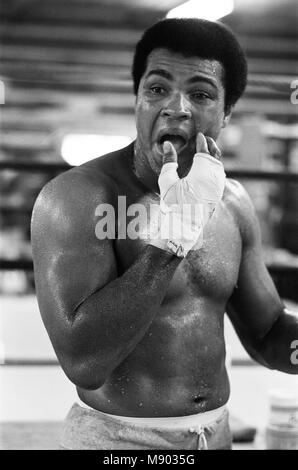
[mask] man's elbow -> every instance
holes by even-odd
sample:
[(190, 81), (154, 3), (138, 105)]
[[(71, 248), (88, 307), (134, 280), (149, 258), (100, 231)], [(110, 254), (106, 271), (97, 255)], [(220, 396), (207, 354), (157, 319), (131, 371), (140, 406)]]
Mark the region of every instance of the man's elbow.
[(70, 381), (76, 386), (83, 389), (90, 390), (95, 390), (101, 388), (105, 382), (107, 378), (107, 374), (105, 374), (100, 366), (95, 367), (85, 362), (83, 363), (76, 364), (72, 361), (60, 361), (60, 364), (64, 372)]

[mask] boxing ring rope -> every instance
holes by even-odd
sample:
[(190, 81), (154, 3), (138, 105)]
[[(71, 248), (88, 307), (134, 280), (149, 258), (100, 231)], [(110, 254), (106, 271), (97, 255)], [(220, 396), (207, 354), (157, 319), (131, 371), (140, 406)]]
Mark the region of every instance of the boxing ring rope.
[[(11, 160), (0, 160), (0, 170), (11, 169), (9, 170), (49, 173), (57, 173), (71, 169), (74, 167), (65, 163), (55, 162), (56, 163), (48, 162), (23, 162)], [(237, 169), (233, 170), (226, 170), (227, 178), (239, 178), (261, 180), (269, 180), (293, 182), (298, 182), (298, 173), (295, 173), (287, 171), (282, 172), (244, 169)]]

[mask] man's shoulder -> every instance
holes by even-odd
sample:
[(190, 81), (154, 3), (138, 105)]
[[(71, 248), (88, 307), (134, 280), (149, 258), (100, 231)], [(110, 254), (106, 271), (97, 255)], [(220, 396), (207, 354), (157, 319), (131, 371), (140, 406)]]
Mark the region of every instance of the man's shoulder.
[(238, 181), (230, 178), (227, 178), (226, 183), (224, 194), (224, 200), (231, 205), (236, 208), (241, 208), (241, 206), (247, 204), (251, 204), (251, 200), (246, 190), (242, 184)]
[(109, 204), (114, 205), (118, 190), (116, 181), (113, 177), (113, 167), (116, 165), (115, 158), (112, 154), (101, 160), (101, 157), (93, 161), (71, 169), (59, 175), (48, 182), (41, 190), (35, 202), (32, 215), (32, 229), (41, 225), (48, 225), (55, 224), (57, 230), (61, 227), (77, 230), (78, 225), (85, 224), (94, 223), (96, 209), (99, 204)]
[(258, 223), (256, 212), (254, 206), (250, 197), (248, 193), (244, 187), (239, 181), (232, 179), (227, 179), (226, 184), (224, 195), (224, 202), (226, 206), (232, 214), (241, 233), (243, 239), (248, 239), (257, 227)]
[(69, 210), (74, 205), (78, 210), (81, 205), (85, 205), (92, 200), (109, 198), (113, 193), (113, 182), (111, 178), (103, 173), (96, 173), (87, 168), (78, 167), (69, 170), (49, 181), (42, 189), (39, 194), (35, 204), (35, 209), (38, 207), (46, 207), (56, 210), (65, 206), (67, 206)]
[(51, 207), (57, 206), (55, 208), (65, 205), (70, 206), (74, 203), (77, 207), (80, 202), (84, 202), (85, 206), (90, 201), (110, 202), (117, 193), (117, 182), (124, 171), (127, 164), (125, 159), (126, 149), (121, 149), (119, 151), (107, 154), (89, 161), (81, 165), (70, 169), (49, 181), (42, 189), (36, 201), (35, 208), (46, 205), (49, 200)]

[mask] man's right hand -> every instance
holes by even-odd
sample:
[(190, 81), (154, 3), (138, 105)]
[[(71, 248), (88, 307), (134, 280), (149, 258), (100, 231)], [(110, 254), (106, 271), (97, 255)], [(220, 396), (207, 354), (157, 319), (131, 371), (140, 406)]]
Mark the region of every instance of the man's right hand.
[(168, 140), (164, 144), (164, 153), (163, 166), (158, 180), (160, 191), (160, 213), (161, 217), (159, 234), (159, 238), (170, 240), (183, 247), (184, 257), (195, 245), (196, 249), (201, 248), (203, 241), (203, 229), (212, 215), (218, 203), (222, 198), (225, 185), (225, 174), (223, 165), (220, 160), (220, 152), (214, 140), (199, 133), (196, 142), (196, 151), (191, 169), (185, 178), (180, 179), (177, 172), (178, 167), (176, 150)]

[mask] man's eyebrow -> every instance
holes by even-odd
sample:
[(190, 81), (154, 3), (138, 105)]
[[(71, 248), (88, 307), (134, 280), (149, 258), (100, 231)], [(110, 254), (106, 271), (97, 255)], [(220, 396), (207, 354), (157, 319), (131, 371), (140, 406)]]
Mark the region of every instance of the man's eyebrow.
[(193, 84), (201, 82), (204, 82), (211, 85), (212, 87), (216, 89), (218, 88), (216, 84), (216, 82), (209, 78), (204, 76), (198, 75), (191, 78), (186, 82), (189, 84)]
[[(217, 86), (215, 82), (210, 78), (201, 75), (198, 75), (191, 77), (187, 82), (189, 85), (201, 82), (204, 82), (210, 85), (217, 90)], [(150, 77), (152, 75), (158, 75), (168, 80), (173, 80), (173, 77), (171, 73), (164, 69), (153, 69), (149, 71), (145, 77), (146, 79)]]
[(152, 75), (157, 75), (161, 76), (166, 79), (169, 80), (173, 80), (173, 75), (164, 69), (153, 69), (149, 71), (145, 78), (149, 78)]

